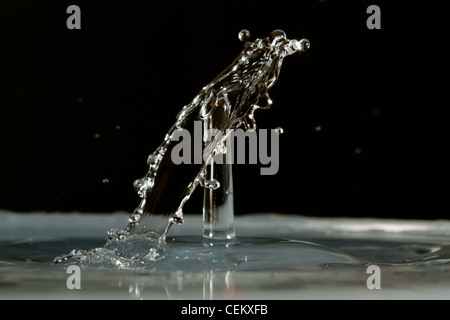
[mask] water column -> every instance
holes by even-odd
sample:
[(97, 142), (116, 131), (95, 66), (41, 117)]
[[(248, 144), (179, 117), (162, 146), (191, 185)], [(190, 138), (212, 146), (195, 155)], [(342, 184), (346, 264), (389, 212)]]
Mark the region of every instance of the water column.
[[(203, 239), (209, 241), (225, 241), (227, 244), (231, 240), (235, 239), (234, 212), (233, 193), (232, 160), (232, 154), (231, 149), (226, 147), (231, 147), (231, 136), (230, 134), (221, 147), (224, 152), (220, 152), (215, 157), (211, 158), (207, 166), (206, 171), (205, 180), (212, 182), (210, 185), (215, 185), (215, 187), (204, 187), (203, 212)], [(209, 129), (212, 129), (213, 120), (209, 119), (204, 122), (204, 133), (207, 133)]]
[[(203, 211), (203, 238), (208, 244), (208, 241), (229, 243), (235, 239), (234, 213), (233, 190), (232, 163), (232, 150), (231, 135), (229, 135), (222, 147), (228, 152), (223, 152), (210, 159), (207, 165), (205, 178), (210, 181), (214, 181), (220, 185), (218, 188), (204, 188)], [(214, 122), (218, 120), (222, 120), (228, 116), (226, 109), (217, 113), (214, 117), (210, 117), (204, 121), (203, 137), (208, 137), (209, 130), (214, 129)], [(239, 32), (238, 37), (240, 41), (244, 43), (248, 41), (250, 37), (250, 32), (244, 29)], [(218, 156), (222, 163), (217, 163)]]

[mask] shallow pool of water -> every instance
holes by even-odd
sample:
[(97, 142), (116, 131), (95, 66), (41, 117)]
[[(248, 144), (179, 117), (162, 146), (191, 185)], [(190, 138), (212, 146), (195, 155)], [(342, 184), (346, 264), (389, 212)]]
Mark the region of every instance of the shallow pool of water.
[[(168, 235), (162, 258), (155, 261), (121, 259), (115, 264), (110, 261), (94, 263), (71, 259), (59, 264), (53, 263), (55, 257), (66, 254), (75, 248), (84, 249), (103, 248), (106, 231), (112, 228), (123, 228), (129, 218), (127, 213), (101, 214), (49, 214), (45, 213), (23, 214), (0, 211), (0, 299), (7, 299), (168, 299), (401, 299), (450, 299), (450, 221), (416, 221), (336, 218), (319, 218), (274, 214), (256, 214), (236, 217), (237, 241), (229, 244), (217, 243), (210, 245), (203, 242), (200, 236), (202, 232), (201, 215), (186, 216), (186, 224), (173, 227)], [(81, 289), (69, 289), (66, 282), (72, 274), (66, 272), (69, 265), (79, 265)], [(379, 266), (379, 289), (368, 289), (368, 280), (372, 275), (368, 268), (373, 265)]]

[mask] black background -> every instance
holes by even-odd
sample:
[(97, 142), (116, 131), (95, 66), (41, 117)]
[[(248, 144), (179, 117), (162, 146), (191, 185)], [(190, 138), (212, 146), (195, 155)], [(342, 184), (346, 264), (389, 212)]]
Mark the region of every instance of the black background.
[[(259, 128), (283, 127), (284, 133), (280, 138), (280, 169), (275, 176), (260, 176), (258, 165), (234, 165), (235, 213), (268, 212), (293, 213), (314, 216), (339, 216), (435, 219), (448, 217), (448, 181), (445, 174), (445, 119), (439, 112), (449, 106), (438, 96), (447, 86), (443, 51), (448, 37), (442, 8), (417, 6), (409, 2), (393, 4), (377, 1), (362, 1), (342, 3), (337, 1), (213, 1), (209, 2), (139, 1), (114, 2), (104, 1), (16, 1), (0, 5), (1, 28), (0, 175), (0, 208), (18, 211), (57, 211), (110, 212), (120, 210), (132, 211), (140, 201), (131, 184), (147, 172), (146, 158), (161, 142), (179, 110), (234, 59), (243, 48), (236, 35), (243, 27), (251, 31), (252, 39), (265, 37), (274, 29), (283, 29), (289, 38), (309, 38), (312, 48), (307, 54), (286, 57), (278, 81), (270, 91), (274, 104), (271, 109), (257, 111), (256, 117)], [(381, 30), (369, 30), (366, 26), (367, 8), (371, 3), (381, 7)], [(68, 30), (66, 8), (75, 3), (81, 8), (81, 30)], [(188, 208), (189, 212), (201, 212), (201, 190), (197, 189)]]

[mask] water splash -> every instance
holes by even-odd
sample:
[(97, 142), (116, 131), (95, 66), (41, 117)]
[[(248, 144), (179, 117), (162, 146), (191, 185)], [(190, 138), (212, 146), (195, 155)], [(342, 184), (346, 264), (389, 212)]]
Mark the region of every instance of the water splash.
[[(174, 223), (179, 224), (184, 223), (183, 208), (198, 185), (213, 190), (220, 188), (219, 181), (207, 178), (207, 166), (217, 154), (226, 152), (225, 141), (232, 130), (242, 126), (249, 130), (256, 130), (256, 123), (254, 113), (256, 109), (268, 109), (273, 104), (268, 91), (277, 80), (283, 60), (286, 56), (308, 50), (310, 45), (308, 40), (289, 40), (282, 30), (274, 30), (268, 37), (249, 42), (250, 34), (248, 30), (243, 30), (238, 34), (240, 41), (245, 42), (243, 51), (231, 64), (211, 82), (203, 88), (192, 101), (181, 109), (174, 124), (167, 133), (162, 143), (147, 159), (149, 169), (146, 175), (134, 182), (134, 187), (141, 199), (140, 204), (130, 216), (125, 230), (110, 230), (105, 247), (86, 251), (74, 249), (68, 256), (56, 258), (54, 262), (59, 262), (72, 258), (91, 263), (100, 256), (117, 265), (135, 266), (137, 261), (155, 261), (163, 257), (165, 239), (168, 231)], [(191, 164), (175, 164), (171, 158), (172, 151), (177, 144), (174, 137), (181, 129), (195, 135), (195, 121), (202, 121), (204, 128), (215, 128), (215, 135), (204, 139), (201, 161), (195, 161)], [(145, 248), (137, 253), (134, 245)], [(196, 148), (195, 141), (192, 141), (192, 149)], [(140, 245), (141, 241), (146, 242), (144, 247)], [(283, 133), (281, 127), (277, 133)]]
[(152, 233), (146, 234), (124, 235), (122, 230), (112, 229), (107, 232), (107, 241), (104, 247), (85, 250), (75, 249), (68, 254), (54, 259), (54, 263), (60, 263), (69, 259), (78, 261), (80, 264), (92, 267), (112, 267), (122, 269), (134, 269), (146, 266), (148, 264), (164, 258), (166, 249), (166, 243), (162, 241)]
[[(268, 109), (272, 103), (268, 93), (269, 89), (277, 80), (284, 57), (294, 53), (306, 51), (309, 47), (309, 41), (305, 39), (299, 41), (287, 39), (285, 33), (280, 30), (273, 31), (268, 37), (249, 42), (250, 34), (248, 30), (242, 30), (238, 36), (241, 41), (245, 42), (244, 49), (234, 62), (199, 92), (190, 104), (184, 106), (178, 115), (175, 123), (166, 135), (164, 141), (148, 159), (149, 170), (146, 176), (137, 180), (134, 185), (141, 199), (140, 205), (130, 217), (125, 233), (138, 233), (150, 230), (160, 233), (164, 238), (172, 223), (183, 223), (183, 207), (199, 184), (205, 188), (216, 189), (220, 187), (218, 181), (205, 179), (208, 162), (217, 154), (224, 151), (222, 147), (230, 131), (243, 125), (247, 130), (256, 130), (256, 124), (254, 113), (256, 109)], [(216, 129), (216, 133), (209, 143), (203, 146), (203, 156), (202, 163), (190, 165), (175, 165), (170, 157), (171, 152), (176, 144), (173, 140), (173, 136), (179, 130), (187, 130), (192, 134), (195, 129), (192, 123), (199, 120)], [(147, 220), (151, 216), (161, 217), (163, 221), (157, 225)], [(141, 218), (147, 218), (146, 222)]]

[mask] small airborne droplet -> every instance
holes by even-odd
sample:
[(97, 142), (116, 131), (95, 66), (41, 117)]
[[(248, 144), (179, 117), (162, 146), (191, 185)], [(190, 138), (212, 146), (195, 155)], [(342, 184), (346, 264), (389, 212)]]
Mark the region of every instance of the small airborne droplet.
[(209, 179), (211, 180), (205, 180), (203, 183), (203, 185), (206, 189), (207, 188), (214, 190), (218, 190), (216, 189), (220, 188), (220, 182), (218, 180), (214, 179)]
[(309, 40), (305, 39), (301, 39), (298, 43), (298, 49), (303, 52), (304, 52), (308, 50), (309, 50), (310, 46), (310, 44)]
[(280, 135), (284, 133), (284, 132), (283, 128), (279, 127), (278, 127), (274, 129), (274, 133), (278, 135)]
[(110, 182), (108, 178), (105, 178), (102, 180), (103, 184), (109, 184), (109, 182)]
[(248, 30), (244, 29), (240, 31), (238, 35), (240, 41), (243, 42), (247, 42), (250, 38), (250, 32)]
[(151, 166), (155, 166), (158, 160), (158, 156), (154, 154), (150, 154), (147, 160), (147, 164)]
[(215, 179), (210, 179), (212, 180), (207, 180), (205, 181), (205, 185), (210, 189), (215, 190), (219, 188), (220, 188), (220, 183), (219, 181)]
[(320, 132), (322, 129), (322, 127), (318, 125), (319, 126), (316, 126), (314, 130), (317, 132)]
[(357, 155), (361, 154), (362, 151), (361, 148), (355, 148), (354, 153)]
[(101, 133), (95, 133), (94, 136), (95, 139), (99, 139), (101, 135), (99, 134)]

